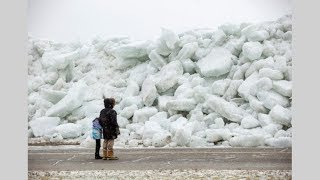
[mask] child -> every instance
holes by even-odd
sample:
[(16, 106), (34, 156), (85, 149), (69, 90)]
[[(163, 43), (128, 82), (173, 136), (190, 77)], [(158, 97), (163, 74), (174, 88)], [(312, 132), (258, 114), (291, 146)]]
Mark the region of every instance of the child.
[(99, 122), (99, 118), (95, 118), (93, 121), (92, 138), (96, 140), (95, 155), (95, 159), (102, 159), (102, 158), (99, 154), (100, 148), (101, 146), (100, 139), (102, 139), (102, 128)]

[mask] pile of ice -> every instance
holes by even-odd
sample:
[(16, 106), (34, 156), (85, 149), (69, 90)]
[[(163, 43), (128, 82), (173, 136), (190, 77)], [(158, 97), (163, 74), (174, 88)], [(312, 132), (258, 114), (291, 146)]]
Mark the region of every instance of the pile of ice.
[(42, 137), (54, 142), (70, 138), (79, 138), (84, 146), (93, 146), (93, 141), (90, 136), (93, 118), (98, 116), (103, 106), (103, 97), (114, 97), (117, 103), (116, 108), (121, 134), (116, 141), (116, 146), (125, 147), (174, 147), (178, 146), (187, 147), (237, 146), (248, 147), (266, 146), (281, 147), (291, 147), (292, 127), (291, 105), (292, 97), (292, 24), (291, 15), (287, 15), (273, 22), (233, 24), (222, 25), (217, 30), (199, 29), (177, 34), (167, 29), (162, 29), (162, 33), (156, 40), (133, 42), (126, 37), (104, 39), (98, 38), (86, 43), (76, 42), (64, 44), (29, 37), (28, 82), (29, 137)]

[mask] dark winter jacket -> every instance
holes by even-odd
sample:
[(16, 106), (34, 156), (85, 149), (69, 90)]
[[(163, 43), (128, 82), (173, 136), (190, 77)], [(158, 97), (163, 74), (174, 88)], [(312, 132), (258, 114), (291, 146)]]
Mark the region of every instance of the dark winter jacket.
[(117, 121), (117, 115), (116, 111), (110, 108), (104, 108), (106, 109), (102, 109), (100, 113), (99, 121), (103, 129), (103, 138), (106, 139), (116, 139), (117, 137), (120, 133), (119, 131), (119, 127)]

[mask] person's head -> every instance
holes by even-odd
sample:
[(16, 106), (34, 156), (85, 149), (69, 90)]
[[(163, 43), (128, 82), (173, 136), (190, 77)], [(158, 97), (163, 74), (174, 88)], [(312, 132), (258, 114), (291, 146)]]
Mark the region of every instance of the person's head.
[(104, 100), (104, 104), (105, 108), (113, 108), (115, 104), (115, 99), (113, 98), (105, 98)]

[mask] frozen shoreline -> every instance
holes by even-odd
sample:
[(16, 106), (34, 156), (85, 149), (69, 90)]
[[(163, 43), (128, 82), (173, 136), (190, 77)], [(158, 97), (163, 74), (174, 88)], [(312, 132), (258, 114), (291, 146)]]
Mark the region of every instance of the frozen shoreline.
[[(156, 147), (150, 146), (146, 147), (140, 146), (136, 147), (132, 147), (126, 146), (127, 147), (114, 146), (115, 149), (120, 150), (146, 150), (150, 149), (157, 150), (174, 150), (185, 149), (200, 150), (209, 149), (207, 150), (214, 149), (227, 149), (225, 150), (232, 149), (247, 149), (249, 148), (247, 147), (230, 147), (222, 146), (202, 147), (193, 148), (187, 147)], [(67, 144), (59, 144), (53, 145), (55, 144), (41, 145), (35, 145), (29, 144), (28, 146), (28, 150), (62, 150), (66, 149), (85, 150), (94, 150), (94, 147), (84, 147), (79, 145)], [(262, 146), (258, 147), (250, 147), (249, 149), (258, 149), (256, 150), (263, 149), (272, 149), (276, 150), (278, 149), (280, 150), (287, 149), (291, 150), (291, 146), (290, 148), (278, 148), (267, 146)]]

